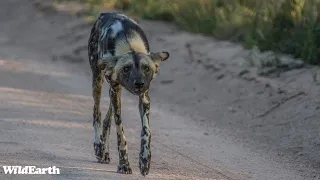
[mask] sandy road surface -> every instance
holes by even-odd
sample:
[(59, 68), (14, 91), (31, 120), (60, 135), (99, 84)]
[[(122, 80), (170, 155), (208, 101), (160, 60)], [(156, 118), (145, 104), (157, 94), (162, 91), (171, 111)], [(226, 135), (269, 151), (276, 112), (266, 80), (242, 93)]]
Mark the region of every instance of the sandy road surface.
[[(150, 92), (151, 99), (152, 161), (150, 174), (145, 179), (195, 179), (244, 180), (248, 179), (267, 180), (286, 179), (290, 180), (319, 179), (320, 146), (319, 135), (319, 87), (312, 84), (311, 72), (320, 71), (315, 68), (305, 68), (284, 73), (274, 80), (259, 78), (254, 75), (254, 69), (243, 65), (246, 52), (236, 45), (225, 42), (216, 42), (210, 39), (181, 32), (167, 24), (147, 22), (141, 22), (151, 40), (151, 49), (164, 49), (172, 52), (171, 59), (161, 67), (161, 75), (153, 82)], [(90, 73), (86, 55), (86, 43), (90, 27), (80, 19), (54, 10), (44, 1), (40, 2), (23, 0), (1, 0), (0, 6), (0, 165), (35, 165), (40, 167), (55, 166), (60, 168), (61, 176), (5, 175), (0, 168), (0, 179), (42, 179), (142, 179), (138, 172), (138, 163), (140, 122), (137, 107), (137, 98), (125, 92), (123, 96), (123, 114), (125, 134), (128, 140), (129, 156), (134, 175), (120, 175), (115, 172), (118, 159), (117, 155), (114, 128), (111, 133), (111, 164), (97, 164), (93, 152), (92, 103)], [(105, 84), (102, 112), (106, 113), (108, 101)], [(190, 57), (185, 47), (186, 43), (191, 43), (195, 58)]]

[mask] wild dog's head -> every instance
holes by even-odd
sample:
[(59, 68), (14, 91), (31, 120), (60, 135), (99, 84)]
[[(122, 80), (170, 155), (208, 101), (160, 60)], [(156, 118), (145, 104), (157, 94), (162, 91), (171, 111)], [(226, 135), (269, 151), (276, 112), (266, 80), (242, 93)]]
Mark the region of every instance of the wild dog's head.
[(132, 51), (125, 54), (116, 56), (101, 58), (98, 62), (98, 66), (105, 71), (105, 75), (106, 79), (116, 82), (120, 84), (133, 94), (138, 95), (146, 91), (149, 87), (150, 83), (159, 72), (160, 68), (160, 63), (168, 59), (170, 54), (167, 52), (162, 52), (152, 53), (148, 54)]

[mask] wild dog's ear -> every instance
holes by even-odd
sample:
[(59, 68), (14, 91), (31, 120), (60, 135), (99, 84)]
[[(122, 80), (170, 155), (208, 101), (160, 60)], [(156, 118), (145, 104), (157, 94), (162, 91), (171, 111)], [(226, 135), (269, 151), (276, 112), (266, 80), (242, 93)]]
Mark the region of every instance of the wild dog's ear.
[(167, 52), (158, 52), (156, 53), (150, 53), (150, 56), (153, 61), (154, 61), (156, 69), (155, 72), (155, 74), (159, 73), (160, 69), (160, 62), (167, 60), (169, 57), (169, 53)]
[(151, 53), (150, 56), (153, 61), (158, 62), (167, 60), (169, 57), (169, 53), (167, 52), (158, 52), (156, 53)]
[(119, 57), (115, 56), (110, 56), (112, 57), (104, 57), (98, 60), (97, 62), (97, 66), (101, 69), (103, 70), (104, 69), (110, 70), (111, 69), (115, 66)]

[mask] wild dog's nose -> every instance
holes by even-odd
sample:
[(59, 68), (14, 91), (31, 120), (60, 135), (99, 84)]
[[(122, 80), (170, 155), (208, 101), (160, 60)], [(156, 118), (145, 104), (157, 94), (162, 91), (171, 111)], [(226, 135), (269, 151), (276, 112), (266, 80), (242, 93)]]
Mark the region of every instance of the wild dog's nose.
[(135, 80), (134, 83), (135, 87), (139, 88), (143, 87), (144, 83), (144, 80), (142, 79), (138, 79), (140, 80)]

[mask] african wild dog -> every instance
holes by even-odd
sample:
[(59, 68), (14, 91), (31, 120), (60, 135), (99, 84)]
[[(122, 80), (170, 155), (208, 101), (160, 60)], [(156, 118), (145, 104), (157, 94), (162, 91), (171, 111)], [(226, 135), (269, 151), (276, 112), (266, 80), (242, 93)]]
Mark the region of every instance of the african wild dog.
[[(159, 71), (160, 62), (167, 60), (169, 56), (169, 52), (161, 52), (153, 53), (149, 51), (149, 46), (147, 38), (143, 31), (135, 21), (124, 15), (119, 13), (102, 13), (93, 25), (88, 43), (88, 54), (93, 77), (92, 82), (92, 87), (94, 103), (93, 114), (94, 140), (94, 148), (96, 157), (100, 163), (109, 163), (109, 141), (111, 122), (112, 116), (115, 120), (118, 145), (119, 159), (118, 172), (128, 174), (132, 173), (128, 158), (128, 151), (121, 118), (121, 104), (120, 99), (122, 86), (133, 94), (139, 96), (139, 110), (142, 124), (141, 137), (141, 148), (139, 158), (139, 163), (140, 173), (145, 176), (149, 173), (151, 157), (150, 143), (151, 137), (149, 123), (150, 100), (148, 94), (149, 85)], [(110, 101), (109, 109), (103, 122), (101, 120), (100, 102), (103, 80), (107, 81), (110, 85), (109, 93)]]

